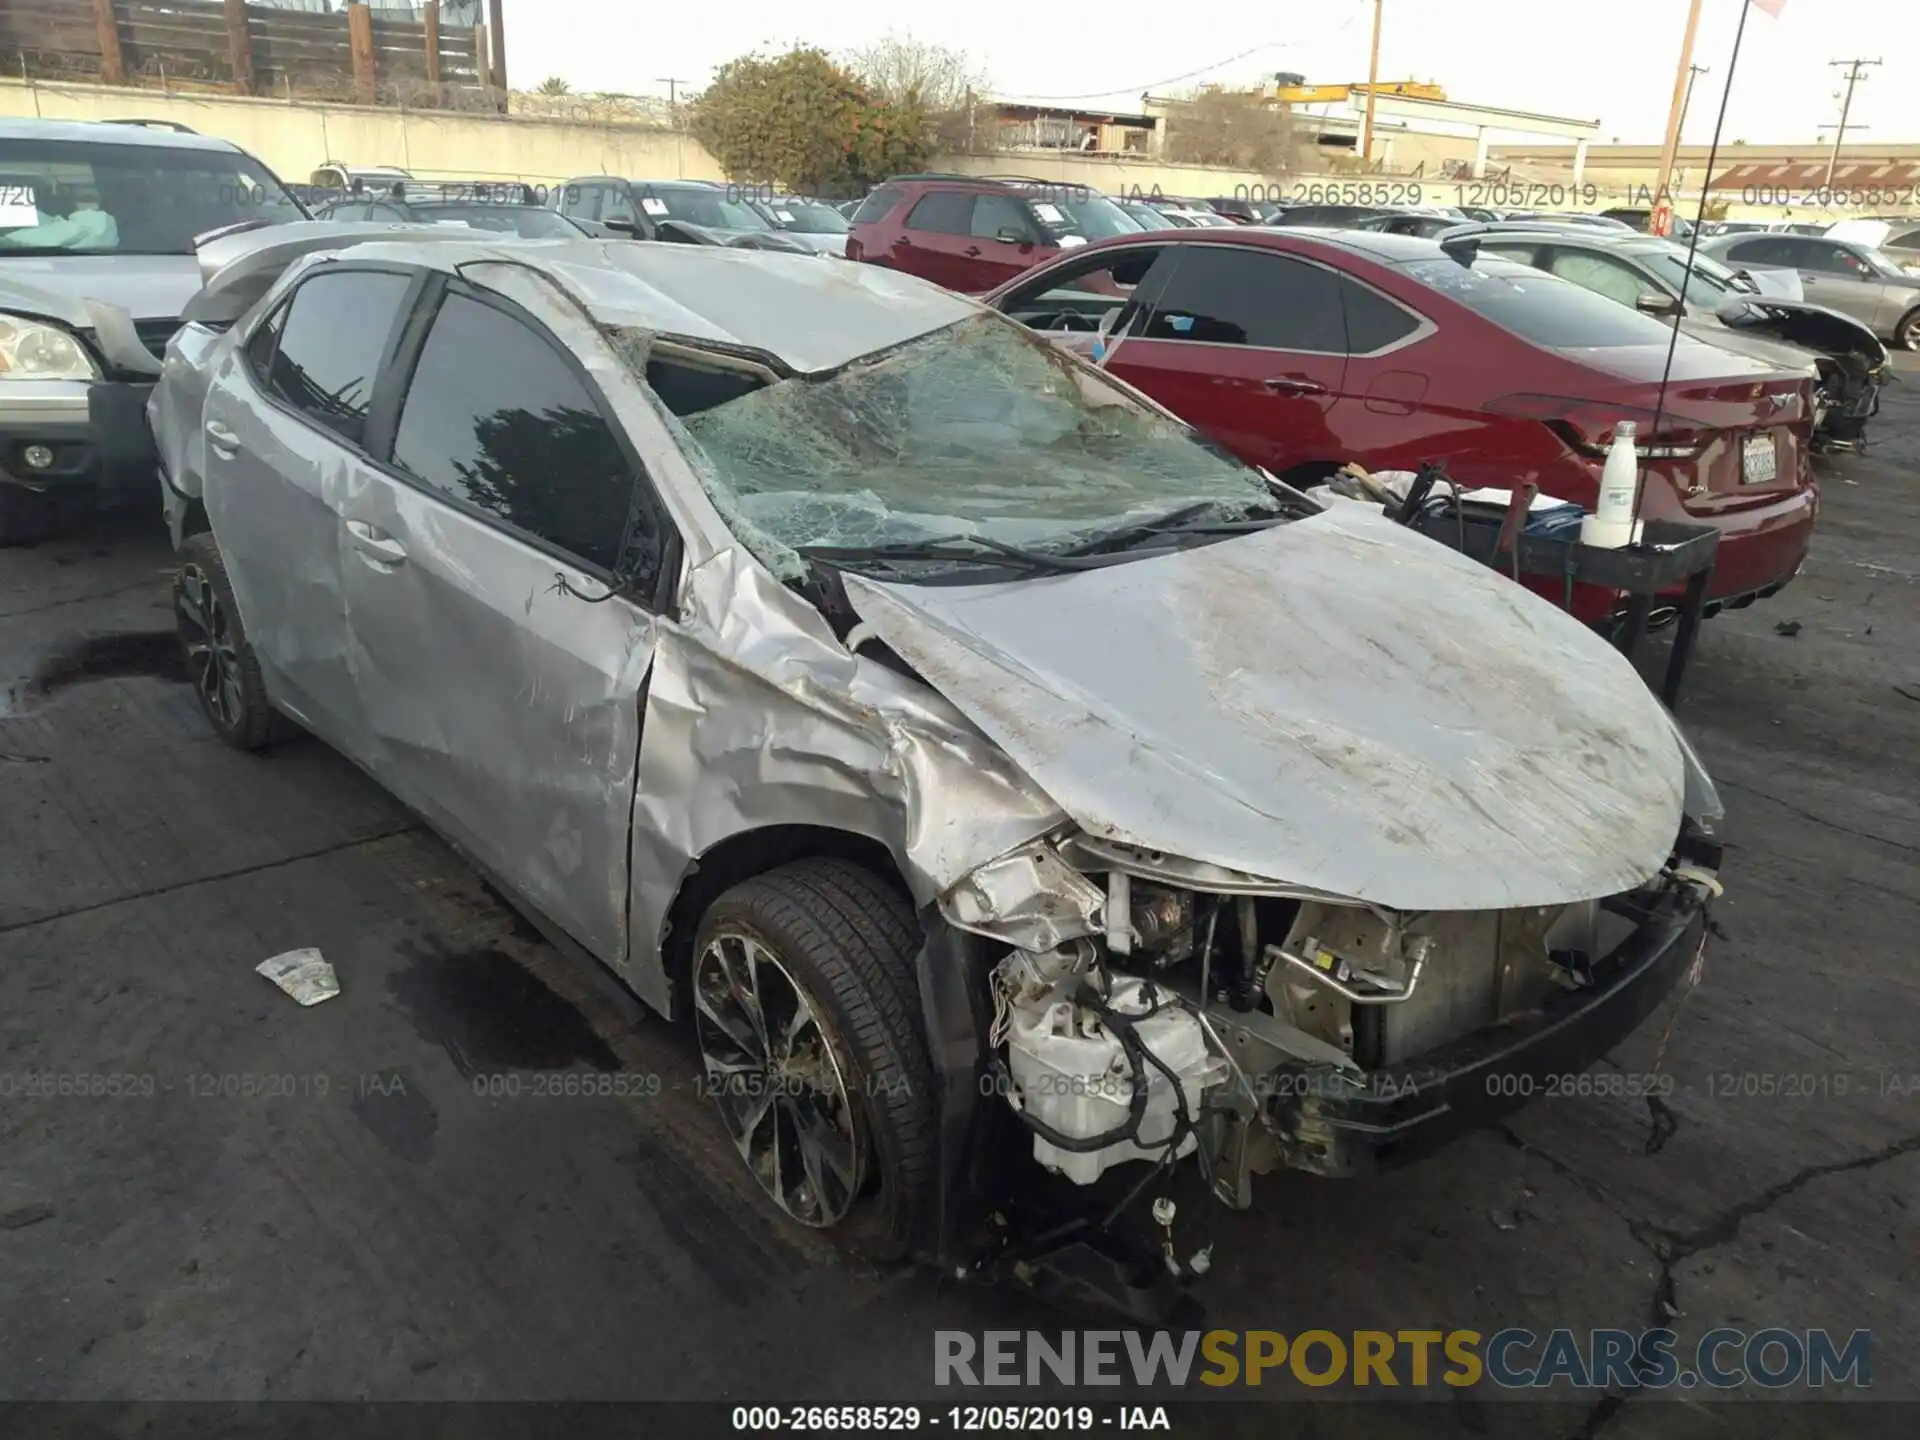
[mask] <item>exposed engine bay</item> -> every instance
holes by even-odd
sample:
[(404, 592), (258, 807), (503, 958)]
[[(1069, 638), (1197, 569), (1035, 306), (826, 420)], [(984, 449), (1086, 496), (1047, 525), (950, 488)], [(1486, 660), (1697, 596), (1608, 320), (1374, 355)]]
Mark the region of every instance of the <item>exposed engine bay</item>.
[(1881, 392), (1892, 375), (1890, 355), (1869, 326), (1851, 317), (1817, 305), (1766, 296), (1745, 296), (1718, 311), (1718, 322), (1734, 332), (1770, 337), (1810, 352), (1816, 374), (1814, 444), (1821, 451), (1851, 451), (1863, 442), (1867, 423), (1878, 411)]
[[(1196, 1155), (1215, 1198), (1238, 1209), (1252, 1205), (1251, 1175), (1285, 1167), (1342, 1175), (1388, 1158), (1397, 1140), (1374, 1133), (1365, 1111), (1398, 1112), (1409, 1134), (1455, 1107), (1435, 1100), (1448, 1065), (1434, 1062), (1601, 992), (1643, 931), (1692, 922), (1718, 890), (1718, 848), (1689, 827), (1668, 866), (1632, 893), (1572, 904), (1499, 911), (1400, 913), (1081, 835), (1029, 845), (972, 876), (942, 904), (959, 926), (1023, 939), (992, 968), (991, 1087), (1032, 1134), (1032, 1157), (1046, 1172), (1089, 1186), (1114, 1167), (1148, 1162), (1136, 1191), (1176, 1160)], [(1343, 1100), (1362, 1108), (1343, 1122)], [(1499, 1082), (1480, 1082), (1498, 1100)]]

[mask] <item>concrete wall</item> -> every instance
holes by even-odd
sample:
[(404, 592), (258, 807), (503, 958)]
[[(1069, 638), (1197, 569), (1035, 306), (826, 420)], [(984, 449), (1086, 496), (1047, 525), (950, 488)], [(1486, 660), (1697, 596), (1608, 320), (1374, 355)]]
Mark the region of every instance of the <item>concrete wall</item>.
[[(402, 167), (419, 173), (480, 179), (511, 178), (540, 184), (599, 173), (651, 178), (725, 179), (717, 163), (695, 140), (672, 130), (636, 125), (557, 119), (469, 115), (75, 85), (32, 84), (0, 80), (0, 115), (72, 120), (147, 118), (171, 120), (242, 145), (288, 182), (304, 182), (324, 160)], [(939, 156), (932, 167), (972, 174), (1015, 173), (1122, 194), (1219, 195), (1264, 182), (1254, 173), (1067, 152), (1033, 151), (980, 156)]]
[(695, 141), (674, 131), (634, 126), (369, 108), (197, 94), (163, 94), (149, 90), (0, 81), (0, 115), (69, 120), (148, 118), (176, 121), (200, 132), (234, 141), (255, 155), (289, 183), (306, 182), (314, 168), (327, 159), (367, 165), (395, 165), (421, 173), (478, 179), (511, 178), (546, 184), (585, 174), (609, 173), (652, 178), (725, 179), (717, 164)]

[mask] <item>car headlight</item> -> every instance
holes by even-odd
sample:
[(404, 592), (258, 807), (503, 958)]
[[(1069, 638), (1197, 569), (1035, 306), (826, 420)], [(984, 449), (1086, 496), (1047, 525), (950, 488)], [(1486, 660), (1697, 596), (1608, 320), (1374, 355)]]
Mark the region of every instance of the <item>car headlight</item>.
[(16, 380), (90, 380), (99, 378), (99, 371), (85, 349), (73, 334), (55, 325), (11, 314), (0, 314), (0, 378)]

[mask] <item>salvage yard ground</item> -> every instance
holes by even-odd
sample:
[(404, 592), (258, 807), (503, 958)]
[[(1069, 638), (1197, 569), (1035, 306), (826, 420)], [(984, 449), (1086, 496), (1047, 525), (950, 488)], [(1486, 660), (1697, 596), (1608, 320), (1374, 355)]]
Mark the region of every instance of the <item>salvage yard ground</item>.
[[(249, 757), (215, 743), (181, 680), (165, 593), (165, 538), (143, 518), (32, 550), (0, 552), (0, 1079), (0, 1399), (689, 1399), (930, 1400), (934, 1329), (1062, 1328), (1021, 1300), (847, 1264), (812, 1235), (774, 1228), (693, 1086), (694, 1050), (685, 1036), (610, 994), (537, 941), (441, 844), (342, 759), (310, 740)], [(1825, 506), (1808, 570), (1776, 600), (1709, 622), (1681, 711), (1727, 801), (1727, 892), (1703, 981), (1674, 1021), (1663, 1061), (1677, 1088), (1664, 1113), (1628, 1098), (1554, 1098), (1403, 1173), (1342, 1186), (1291, 1175), (1259, 1181), (1254, 1213), (1185, 1212), (1215, 1243), (1210, 1323), (1236, 1329), (1676, 1327), (1686, 1343), (1712, 1326), (1873, 1329), (1875, 1394), (1920, 1401), (1920, 1053), (1914, 937), (1920, 922), (1920, 366), (1905, 356), (1871, 455), (1825, 465)], [(1676, 1396), (1571, 1407), (1553, 1432), (1479, 1392), (1392, 1417), (1409, 1434), (1839, 1434), (1837, 1418), (1803, 1406), (1710, 1415)], [(319, 946), (340, 976), (339, 998), (304, 1011), (252, 971), (267, 955)], [(130, 1076), (132, 1095), (22, 1096), (22, 1075)], [(1654, 1068), (1666, 1011), (1610, 1060), (1623, 1075)], [(626, 1077), (625, 1096), (569, 1094), (556, 1074)], [(236, 1094), (242, 1077), (280, 1077), (287, 1095)]]

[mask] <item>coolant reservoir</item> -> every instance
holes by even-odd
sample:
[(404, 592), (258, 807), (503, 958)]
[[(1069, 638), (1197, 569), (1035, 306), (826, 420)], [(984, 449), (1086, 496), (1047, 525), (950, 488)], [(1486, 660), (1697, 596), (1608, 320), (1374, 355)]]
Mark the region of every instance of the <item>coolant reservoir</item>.
[[(1014, 1007), (1009, 1034), (1009, 1067), (1027, 1112), (1055, 1131), (1080, 1140), (1114, 1131), (1127, 1121), (1136, 1085), (1124, 1047), (1094, 1011), (1051, 992), (1044, 1003)], [(1033, 1153), (1040, 1164), (1082, 1185), (1093, 1183), (1109, 1167), (1133, 1160), (1161, 1158), (1176, 1127), (1176, 1092), (1166, 1076), (1150, 1064), (1146, 1067), (1148, 1104), (1137, 1136), (1090, 1152), (1067, 1151), (1036, 1135)], [(1203, 1091), (1225, 1079), (1227, 1062), (1209, 1052), (1201, 1025), (1188, 1009), (1161, 989), (1162, 1008), (1138, 1022), (1135, 1030), (1143, 1044), (1180, 1077), (1188, 1117), (1197, 1117)], [(1144, 981), (1127, 976), (1115, 980), (1108, 1004), (1119, 1014), (1145, 1014), (1150, 1008)], [(1191, 1134), (1183, 1136), (1177, 1154), (1187, 1155), (1197, 1143)]]

